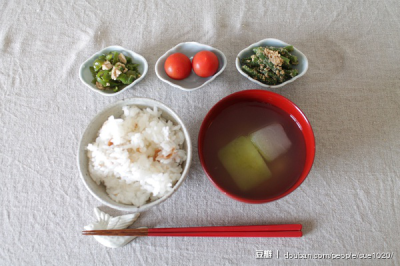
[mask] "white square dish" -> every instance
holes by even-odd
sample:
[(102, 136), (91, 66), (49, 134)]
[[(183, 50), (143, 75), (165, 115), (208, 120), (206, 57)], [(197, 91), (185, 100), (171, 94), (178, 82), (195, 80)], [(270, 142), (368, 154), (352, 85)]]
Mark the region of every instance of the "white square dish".
[(293, 82), (302, 76), (307, 72), (308, 68), (308, 60), (306, 56), (299, 50), (294, 47), (293, 55), (297, 56), (299, 64), (293, 68), (298, 70), (298, 75), (282, 83), (275, 85), (268, 85), (256, 80), (251, 77), (241, 69), (241, 64), (240, 60), (249, 57), (254, 54), (253, 48), (261, 46), (285, 47), (290, 45), (280, 40), (272, 38), (268, 38), (255, 43), (254, 43), (241, 51), (237, 56), (236, 61), (236, 67), (240, 74), (247, 78), (251, 81), (263, 87), (270, 88), (277, 88), (282, 87), (289, 83)]
[[(193, 91), (198, 89), (204, 86), (212, 81), (219, 75), (223, 72), (226, 66), (226, 58), (224, 54), (219, 50), (210, 46), (202, 44), (195, 42), (184, 42), (177, 45), (168, 51), (157, 60), (155, 67), (155, 72), (159, 79), (174, 87), (178, 88), (185, 91)], [(204, 50), (211, 51), (217, 56), (219, 63), (218, 70), (213, 76), (205, 78), (197, 76), (192, 70), (190, 76), (182, 80), (176, 80), (169, 77), (166, 73), (164, 69), (164, 65), (166, 60), (171, 54), (178, 53), (182, 53), (189, 57), (189, 60), (193, 58), (195, 54)]]
[[(80, 78), (83, 83), (92, 90), (103, 95), (108, 96), (113, 96), (117, 95), (130, 88), (134, 86), (144, 78), (147, 73), (148, 69), (148, 64), (146, 60), (143, 56), (132, 51), (124, 48), (120, 46), (109, 46), (94, 54), (88, 59), (80, 66), (79, 75)], [(113, 51), (116, 51), (122, 53), (126, 56), (132, 58), (132, 62), (139, 65), (138, 70), (141, 74), (141, 76), (133, 82), (120, 90), (116, 92), (109, 90), (101, 90), (96, 87), (92, 82), (93, 78), (92, 74), (90, 70), (90, 66), (92, 66), (94, 61), (101, 55), (106, 54)]]

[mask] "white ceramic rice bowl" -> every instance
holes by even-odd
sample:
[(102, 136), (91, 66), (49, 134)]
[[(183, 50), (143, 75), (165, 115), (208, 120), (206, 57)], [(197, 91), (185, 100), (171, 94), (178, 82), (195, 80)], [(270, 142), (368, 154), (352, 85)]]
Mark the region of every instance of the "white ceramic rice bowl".
[[(192, 146), (190, 136), (187, 129), (177, 114), (164, 104), (155, 100), (147, 98), (132, 98), (119, 101), (107, 107), (95, 116), (87, 127), (79, 143), (77, 160), (78, 166), (83, 183), (92, 195), (104, 204), (115, 209), (132, 212), (142, 212), (164, 201), (168, 198), (178, 189), (185, 179), (188, 173), (190, 167), (192, 156)], [(89, 173), (89, 160), (86, 148), (88, 144), (94, 142), (100, 129), (105, 121), (112, 115), (118, 119), (123, 113), (122, 106), (131, 106), (132, 104), (141, 108), (156, 107), (162, 111), (162, 117), (173, 122), (174, 124), (178, 124), (181, 126), (185, 139), (183, 144), (183, 148), (186, 152), (187, 158), (183, 163), (181, 176), (170, 192), (157, 200), (145, 204), (139, 207), (118, 203), (109, 197), (103, 184), (99, 185), (92, 179)]]

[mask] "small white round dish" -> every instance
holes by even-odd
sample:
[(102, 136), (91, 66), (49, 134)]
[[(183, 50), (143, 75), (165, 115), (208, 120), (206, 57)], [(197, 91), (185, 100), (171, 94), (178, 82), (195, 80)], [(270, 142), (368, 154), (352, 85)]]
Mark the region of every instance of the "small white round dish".
[[(129, 99), (119, 101), (107, 107), (93, 118), (89, 125), (87, 127), (79, 143), (77, 160), (79, 172), (84, 184), (91, 194), (101, 202), (106, 205), (115, 209), (132, 212), (142, 212), (164, 201), (168, 198), (178, 189), (185, 179), (188, 173), (190, 167), (192, 156), (192, 146), (190, 136), (187, 129), (182, 121), (176, 113), (164, 104), (155, 100), (147, 98), (131, 98)], [(103, 184), (99, 185), (91, 178), (89, 171), (89, 161), (86, 148), (88, 144), (94, 142), (100, 129), (105, 121), (112, 115), (117, 118), (122, 116), (123, 112), (122, 107), (134, 105), (140, 108), (151, 108), (156, 107), (162, 111), (162, 117), (173, 122), (174, 124), (178, 124), (181, 126), (185, 139), (183, 147), (187, 154), (187, 158), (182, 164), (182, 171), (181, 176), (170, 192), (159, 199), (145, 204), (139, 207), (118, 203), (109, 197)]]
[[(103, 95), (108, 96), (113, 96), (117, 95), (130, 88), (134, 86), (144, 78), (147, 73), (148, 69), (148, 64), (146, 60), (143, 56), (132, 51), (124, 48), (120, 46), (109, 46), (94, 54), (81, 65), (79, 71), (79, 76), (82, 82), (88, 87), (92, 90)], [(89, 68), (93, 65), (93, 63), (100, 55), (109, 53), (109, 52), (116, 51), (124, 54), (124, 55), (132, 58), (132, 62), (139, 65), (138, 70), (141, 74), (141, 76), (133, 82), (120, 90), (114, 93), (112, 90), (101, 90), (96, 87), (92, 82), (93, 78), (92, 74)]]
[[(202, 44), (195, 42), (184, 42), (177, 45), (168, 51), (157, 60), (155, 67), (155, 72), (159, 79), (174, 87), (178, 88), (185, 91), (193, 91), (202, 87), (214, 80), (215, 78), (223, 72), (226, 66), (226, 58), (224, 54), (219, 50), (210, 46)], [(213, 76), (205, 78), (200, 77), (195, 74), (192, 69), (190, 76), (182, 80), (176, 80), (169, 77), (166, 73), (164, 69), (164, 65), (166, 60), (171, 54), (178, 53), (183, 53), (191, 59), (193, 58), (195, 54), (204, 50), (211, 51), (218, 57), (219, 65), (217, 72)]]
[(241, 69), (241, 65), (240, 61), (241, 59), (249, 57), (254, 54), (253, 48), (261, 46), (286, 47), (290, 45), (280, 40), (272, 38), (268, 38), (263, 40), (262, 40), (251, 45), (244, 49), (237, 55), (236, 62), (236, 67), (239, 72), (245, 77), (246, 77), (251, 81), (263, 87), (270, 88), (277, 88), (282, 87), (287, 84), (293, 82), (302, 76), (307, 72), (308, 68), (308, 61), (306, 56), (299, 50), (294, 47), (292, 54), (298, 57), (299, 64), (293, 68), (298, 70), (298, 75), (280, 84), (274, 85), (268, 85), (254, 79), (247, 74)]

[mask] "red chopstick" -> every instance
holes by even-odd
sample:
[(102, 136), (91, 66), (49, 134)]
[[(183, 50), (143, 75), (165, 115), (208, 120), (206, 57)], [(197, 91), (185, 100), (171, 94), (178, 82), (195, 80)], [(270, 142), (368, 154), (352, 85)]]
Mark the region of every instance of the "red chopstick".
[(192, 227), (170, 228), (152, 228), (148, 229), (146, 228), (132, 229), (110, 230), (99, 230), (83, 231), (83, 235), (97, 235), (120, 236), (156, 236), (205, 237), (301, 237), (302, 235), (301, 228), (302, 230), (302, 224), (283, 224), (281, 225), (262, 225), (240, 226), (226, 226), (204, 227)]
[(151, 232), (207, 232), (226, 231), (230, 232), (239, 231), (243, 232), (266, 231), (299, 231), (303, 228), (301, 224), (281, 224), (277, 225), (256, 225), (234, 226), (216, 226), (198, 227), (164, 228), (149, 228), (148, 231)]
[(253, 232), (245, 231), (240, 231), (226, 232), (222, 231), (218, 232), (218, 231), (213, 232), (212, 230), (208, 232), (181, 232), (159, 233), (153, 233), (149, 232), (147, 236), (162, 236), (185, 237), (302, 237), (302, 231), (257, 231)]

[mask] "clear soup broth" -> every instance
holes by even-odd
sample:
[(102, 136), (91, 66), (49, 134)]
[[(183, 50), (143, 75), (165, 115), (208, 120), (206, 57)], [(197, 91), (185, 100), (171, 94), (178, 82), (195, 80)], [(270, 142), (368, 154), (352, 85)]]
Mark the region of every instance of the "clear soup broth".
[[(241, 197), (257, 200), (276, 197), (290, 189), (300, 177), (305, 164), (306, 154), (305, 140), (300, 129), (294, 120), (288, 114), (271, 104), (253, 101), (242, 101), (233, 104), (226, 108), (218, 114), (210, 125), (204, 137), (203, 149), (204, 157), (204, 162), (208, 171), (214, 178), (214, 182), (231, 193)], [(249, 135), (259, 129), (274, 123), (281, 124), (285, 132), (291, 143), (289, 150), (272, 161), (266, 163), (271, 172), (271, 176), (262, 183), (254, 188), (245, 191), (237, 186), (233, 179), (220, 161), (218, 154), (220, 150), (236, 138)]]

